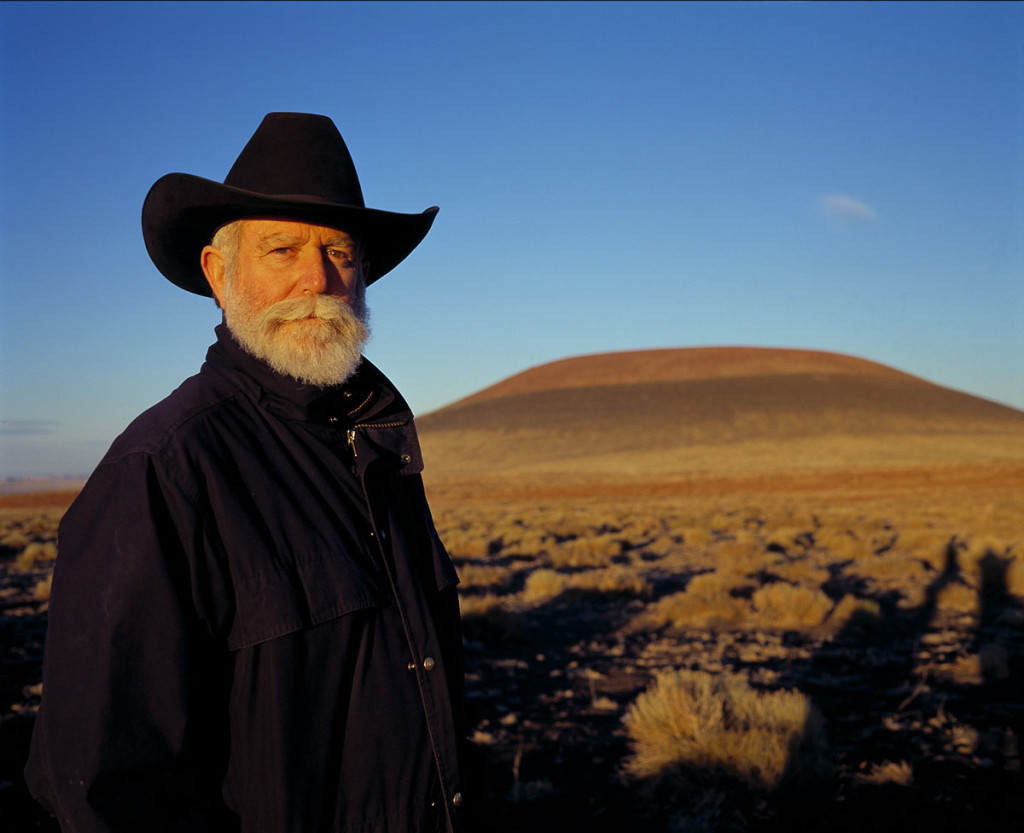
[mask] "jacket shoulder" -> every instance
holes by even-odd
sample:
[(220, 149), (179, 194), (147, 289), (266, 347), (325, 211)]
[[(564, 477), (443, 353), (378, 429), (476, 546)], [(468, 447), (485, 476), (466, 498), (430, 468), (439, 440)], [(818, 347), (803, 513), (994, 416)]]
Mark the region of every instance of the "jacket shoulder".
[(114, 463), (128, 456), (139, 454), (158, 457), (173, 441), (186, 439), (192, 428), (203, 421), (205, 417), (222, 407), (237, 396), (238, 389), (215, 384), (207, 374), (200, 372), (186, 380), (168, 396), (143, 412), (115, 439), (100, 465)]

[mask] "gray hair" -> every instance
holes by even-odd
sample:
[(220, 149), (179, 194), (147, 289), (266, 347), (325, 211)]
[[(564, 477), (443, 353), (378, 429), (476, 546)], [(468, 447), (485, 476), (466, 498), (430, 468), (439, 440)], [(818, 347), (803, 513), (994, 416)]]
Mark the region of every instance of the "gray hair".
[(228, 275), (233, 274), (236, 259), (239, 247), (241, 226), (242, 220), (236, 220), (218, 228), (211, 239), (210, 244), (222, 253), (225, 263), (225, 270)]

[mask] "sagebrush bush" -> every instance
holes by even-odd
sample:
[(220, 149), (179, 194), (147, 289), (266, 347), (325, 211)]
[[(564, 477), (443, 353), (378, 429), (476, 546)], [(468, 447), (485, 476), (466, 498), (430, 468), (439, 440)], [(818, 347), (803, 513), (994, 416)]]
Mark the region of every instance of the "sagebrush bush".
[(609, 565), (613, 558), (623, 553), (621, 540), (605, 535), (589, 535), (584, 537), (567, 540), (549, 549), (549, 560), (553, 567), (597, 567)]
[(675, 779), (683, 790), (722, 777), (735, 779), (752, 788), (767, 790), (776, 788), (785, 780), (801, 782), (825, 775), (828, 771), (821, 714), (805, 695), (790, 691), (763, 692), (752, 689), (745, 679), (734, 675), (681, 670), (659, 673), (652, 686), (630, 705), (623, 720), (630, 738), (631, 754), (625, 764), (626, 772), (637, 779)]
[(510, 567), (471, 563), (460, 565), (457, 569), (460, 580), (460, 587), (464, 589), (496, 587), (500, 587), (509, 583), (515, 573)]
[(50, 597), (52, 584), (52, 573), (37, 583), (33, 589), (33, 598), (37, 601), (48, 601)]
[(939, 610), (950, 613), (967, 614), (977, 614), (980, 609), (980, 601), (978, 591), (960, 582), (952, 582), (939, 589), (936, 599), (936, 605)]
[(15, 562), (18, 568), (26, 571), (34, 569), (39, 564), (49, 564), (57, 558), (57, 546), (51, 542), (34, 542), (27, 545)]
[(609, 567), (568, 574), (545, 568), (534, 570), (526, 578), (523, 590), (515, 597), (514, 602), (521, 607), (532, 607), (541, 605), (569, 590), (575, 590), (605, 594), (620, 593), (643, 595), (650, 592), (650, 583), (631, 568), (623, 565), (614, 565)]
[(740, 596), (733, 595), (731, 591), (736, 585), (734, 577), (724, 576), (715, 571), (694, 576), (687, 586), (686, 590), (667, 596), (648, 606), (637, 616), (628, 629), (634, 631), (655, 629), (668, 625), (679, 628), (698, 627), (722, 627), (732, 625), (747, 618), (750, 612), (748, 601)]
[(543, 604), (555, 598), (568, 588), (568, 577), (554, 570), (548, 569), (538, 569), (530, 573), (526, 578), (523, 590), (516, 598), (519, 602), (529, 606), (535, 606)]
[(806, 627), (815, 627), (822, 624), (833, 608), (833, 601), (821, 590), (800, 586), (792, 585), (786, 582), (776, 582), (759, 588), (754, 592), (751, 600), (762, 626), (783, 628)]
[(466, 619), (477, 617), (484, 617), (503, 612), (506, 597), (490, 593), (482, 595), (474, 595), (470, 596), (460, 595), (459, 603), (462, 617)]
[(882, 622), (880, 605), (876, 601), (857, 597), (847, 593), (836, 605), (828, 616), (827, 623), (835, 632), (844, 628), (855, 627), (868, 630), (872, 630), (878, 627)]
[(7, 532), (0, 537), (0, 546), (7, 547), (16, 550), (20, 550), (28, 546), (31, 540), (24, 532), (19, 529), (15, 529)]

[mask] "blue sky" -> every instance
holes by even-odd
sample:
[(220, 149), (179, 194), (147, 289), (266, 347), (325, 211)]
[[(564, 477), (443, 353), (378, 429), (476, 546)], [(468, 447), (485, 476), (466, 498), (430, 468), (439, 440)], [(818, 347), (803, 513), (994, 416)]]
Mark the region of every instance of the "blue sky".
[(399, 212), (442, 207), (433, 230), (414, 255), (369, 292), (375, 334), (367, 354), (394, 379), (419, 414), (432, 410), (532, 365), (584, 353), (656, 347), (751, 345), (823, 349), (875, 360), (956, 389), (1024, 408), (1024, 5), (1017, 3), (87, 3), (4, 2), (0, 15), (0, 476), (88, 473), (126, 423), (198, 369), (220, 316), (211, 301), (181, 292), (160, 276), (145, 254), (138, 217), (147, 188), (163, 174), (180, 170), (220, 181), (267, 111), (327, 113), (336, 121), (355, 159), (368, 205)]

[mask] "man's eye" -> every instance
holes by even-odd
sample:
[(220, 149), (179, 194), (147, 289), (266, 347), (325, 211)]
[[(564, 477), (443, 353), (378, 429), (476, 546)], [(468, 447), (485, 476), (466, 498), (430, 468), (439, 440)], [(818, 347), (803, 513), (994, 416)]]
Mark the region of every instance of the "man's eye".
[(328, 254), (331, 258), (343, 261), (345, 265), (351, 265), (352, 261), (351, 254), (343, 250), (329, 249)]

